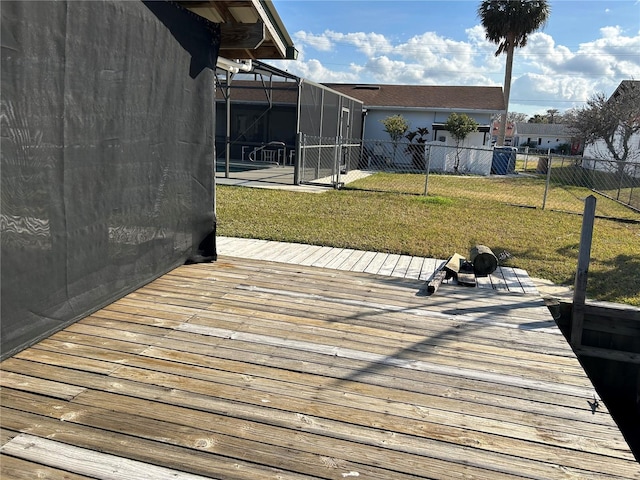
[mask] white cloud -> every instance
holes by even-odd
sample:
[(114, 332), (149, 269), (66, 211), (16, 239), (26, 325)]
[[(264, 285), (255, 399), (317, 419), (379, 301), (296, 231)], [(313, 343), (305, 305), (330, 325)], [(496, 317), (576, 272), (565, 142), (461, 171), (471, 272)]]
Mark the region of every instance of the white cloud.
[(404, 61), (392, 60), (385, 56), (381, 56), (369, 59), (364, 68), (366, 72), (374, 77), (378, 82), (389, 83), (396, 83), (396, 81), (407, 68), (407, 65)]
[(581, 44), (576, 55), (580, 55), (588, 58), (597, 59), (602, 70), (600, 73), (628, 78), (632, 77), (636, 78), (640, 78), (640, 39), (640, 32), (633, 36), (625, 36), (623, 31), (618, 27), (607, 27), (601, 29), (602, 37), (591, 42)]
[(545, 73), (582, 75), (587, 77), (612, 76), (628, 78), (640, 76), (640, 34), (633, 37), (625, 36), (619, 27), (608, 27), (601, 29), (602, 36), (598, 39), (579, 45), (578, 50), (572, 51), (566, 47), (555, 44), (552, 37), (543, 33), (536, 33), (531, 36), (528, 45), (517, 53), (518, 60), (526, 63), (528, 69), (533, 68)]
[(562, 110), (573, 107), (587, 100), (591, 93), (592, 84), (589, 80), (567, 76), (553, 76), (542, 74), (526, 73), (513, 81), (510, 96), (510, 104), (530, 105), (548, 105), (547, 108), (555, 108)]
[(562, 65), (573, 58), (573, 54), (569, 49), (561, 45), (556, 45), (554, 40), (550, 35), (538, 32), (530, 35), (526, 46), (516, 52), (518, 60), (534, 67), (544, 72), (547, 69), (556, 67)]
[(610, 95), (622, 79), (640, 78), (640, 35), (628, 36), (618, 27), (607, 27), (600, 30), (601, 35), (598, 39), (581, 44), (574, 50), (562, 45), (557, 45), (551, 36), (539, 32), (531, 35), (527, 46), (516, 52), (510, 106), (518, 100), (526, 100), (525, 105), (535, 103), (562, 110), (580, 105), (598, 91)]
[[(450, 39), (433, 32), (425, 32), (397, 42), (378, 33), (353, 32), (345, 33), (328, 30), (320, 34), (302, 31), (295, 33), (295, 42), (300, 54), (298, 62), (281, 62), (288, 71), (317, 82), (434, 84), (438, 85), (503, 85), (505, 55), (495, 56), (497, 45), (486, 40), (484, 29), (480, 24), (465, 30), (466, 37), (463, 41)], [(528, 114), (535, 109), (543, 112), (549, 108), (568, 109), (585, 101), (596, 92), (612, 93), (621, 80), (633, 78), (640, 79), (640, 32), (628, 33), (618, 26), (608, 26), (600, 30), (598, 38), (571, 48), (557, 43), (551, 35), (541, 32), (530, 34), (527, 46), (516, 51), (512, 81), (511, 105)], [(307, 60), (306, 55), (315, 49), (313, 57)]]
[(480, 25), (475, 26), (464, 30), (469, 41), (469, 42), (481, 48), (490, 45), (490, 43), (486, 41), (486, 36), (484, 27)]
[(424, 34), (410, 38), (407, 42), (400, 44), (393, 49), (394, 53), (404, 58), (409, 58), (423, 65), (431, 65), (436, 61), (445, 60), (454, 64), (463, 64), (467, 65), (473, 61), (474, 53), (472, 45), (466, 42), (455, 41), (439, 36), (433, 32), (426, 32)]
[(321, 34), (317, 34), (301, 31), (297, 32), (294, 36), (296, 46), (304, 48), (308, 46), (319, 51), (330, 51), (335, 50), (338, 44), (345, 46), (353, 46), (360, 52), (369, 57), (387, 53), (391, 51), (393, 47), (384, 35), (373, 33), (356, 32), (352, 33), (343, 33), (327, 30)]
[(359, 71), (360, 67), (355, 66), (347, 71), (339, 71), (328, 69), (317, 59), (311, 59), (304, 62), (299, 61), (293, 62), (273, 62), (276, 66), (302, 78), (318, 82), (335, 83), (354, 83), (359, 81)]
[(295, 43), (298, 48), (301, 46), (309, 46), (317, 50), (322, 51), (329, 51), (333, 49), (333, 44), (329, 38), (325, 34), (317, 35), (303, 31), (299, 31), (294, 34)]
[(608, 26), (600, 29), (603, 38), (614, 38), (614, 39), (620, 36), (621, 30), (619, 26)]
[(330, 38), (337, 43), (343, 43), (349, 45), (353, 45), (359, 51), (368, 57), (372, 57), (378, 55), (387, 53), (393, 50), (391, 44), (383, 35), (374, 33), (366, 33), (360, 32), (344, 34), (330, 31), (324, 33)]

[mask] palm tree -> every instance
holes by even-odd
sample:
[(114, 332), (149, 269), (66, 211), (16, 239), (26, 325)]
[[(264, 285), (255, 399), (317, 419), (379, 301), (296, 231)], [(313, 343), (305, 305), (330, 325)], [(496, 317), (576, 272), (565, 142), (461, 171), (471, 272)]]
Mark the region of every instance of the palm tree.
[(505, 113), (501, 120), (497, 145), (503, 145), (505, 133), (511, 83), (513, 59), (515, 48), (525, 47), (529, 35), (545, 25), (550, 13), (550, 7), (546, 0), (483, 0), (478, 8), (477, 13), (485, 30), (487, 39), (492, 42), (498, 44), (498, 48), (494, 55), (498, 56), (503, 53), (507, 54), (505, 73), (504, 87)]
[(556, 123), (557, 115), (559, 112), (559, 110), (557, 109), (548, 109), (547, 111), (546, 109), (547, 116), (549, 123), (553, 124)]

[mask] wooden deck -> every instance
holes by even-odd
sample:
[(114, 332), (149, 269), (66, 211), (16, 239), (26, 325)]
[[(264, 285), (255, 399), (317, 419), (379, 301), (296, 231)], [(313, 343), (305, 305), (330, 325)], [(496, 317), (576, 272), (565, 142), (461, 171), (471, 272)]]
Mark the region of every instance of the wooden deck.
[(182, 266), (103, 309), (4, 361), (1, 365), (2, 395), (0, 476), (4, 479), (63, 478), (139, 479), (418, 479), (433, 478), (640, 479), (640, 468), (603, 403), (594, 401), (594, 389), (538, 296), (445, 285), (433, 296), (423, 296), (424, 280), (223, 256), (216, 263)]
[[(366, 273), (427, 281), (431, 279), (434, 273), (446, 260), (394, 254), (312, 245), (230, 237), (217, 237), (217, 247), (220, 254), (252, 259), (256, 259)], [(525, 270), (516, 268), (499, 266), (497, 270), (489, 276), (476, 278), (478, 287), (504, 291), (537, 295), (538, 291)]]

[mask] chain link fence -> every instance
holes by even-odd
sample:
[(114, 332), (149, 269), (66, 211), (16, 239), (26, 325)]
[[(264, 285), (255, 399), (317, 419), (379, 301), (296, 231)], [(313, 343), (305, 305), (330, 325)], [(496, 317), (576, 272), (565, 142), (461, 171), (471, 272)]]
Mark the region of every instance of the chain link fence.
[(359, 142), (313, 137), (303, 141), (302, 182), (322, 182), (353, 189), (460, 198), (482, 201), (492, 201), (521, 206), (582, 214), (584, 207), (584, 199), (594, 193), (598, 195), (597, 216), (640, 221), (640, 163), (620, 162), (562, 155), (521, 152), (511, 148), (469, 147), (455, 147), (436, 142), (421, 144), (402, 142), (397, 143), (378, 141)]
[(607, 160), (597, 160), (585, 158), (582, 162), (582, 168), (586, 171), (590, 173), (585, 180), (586, 185), (595, 191), (607, 197), (623, 204), (628, 205), (640, 213), (640, 162), (636, 162), (632, 163)]

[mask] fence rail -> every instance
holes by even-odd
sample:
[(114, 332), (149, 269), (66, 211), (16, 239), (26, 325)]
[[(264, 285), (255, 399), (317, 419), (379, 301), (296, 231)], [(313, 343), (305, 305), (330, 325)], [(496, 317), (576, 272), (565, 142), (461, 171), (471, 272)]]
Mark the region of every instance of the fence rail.
[(301, 144), (300, 181), (304, 183), (324, 183), (340, 188), (347, 183), (348, 188), (414, 194), (493, 200), (505, 203), (545, 209), (550, 209), (582, 214), (585, 197), (594, 192), (600, 194), (605, 200), (598, 202), (598, 215), (616, 218), (640, 220), (640, 163), (621, 162), (551, 154), (522, 153), (511, 149), (495, 149), (487, 147), (457, 147), (435, 142), (424, 144), (401, 142), (368, 141), (362, 143), (357, 140), (303, 136)]

